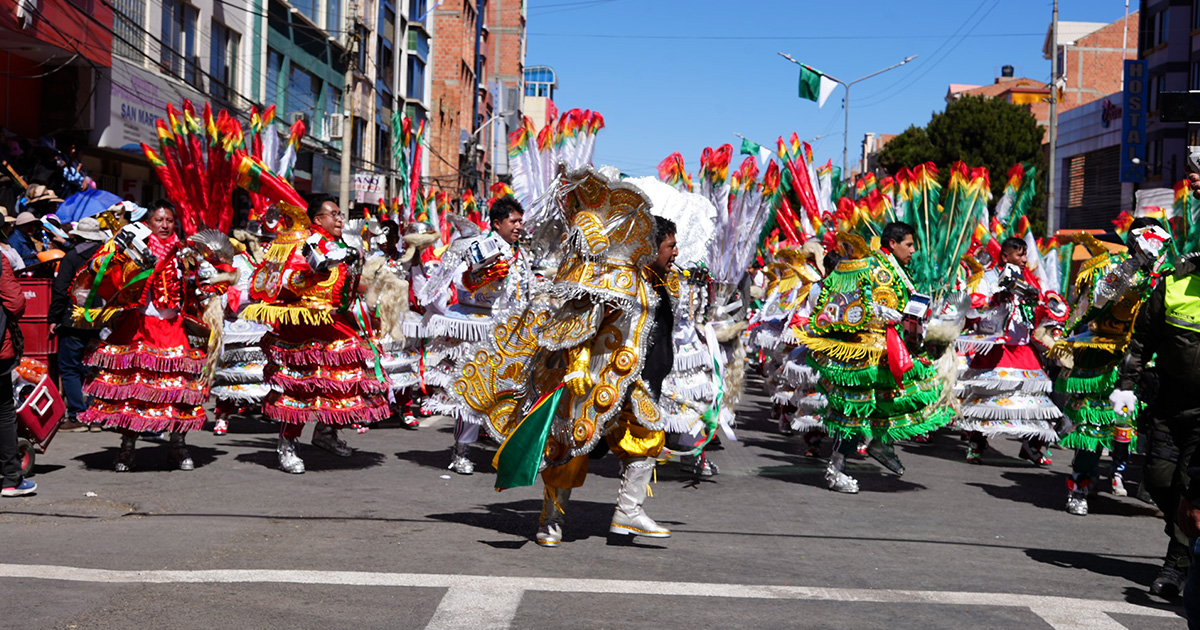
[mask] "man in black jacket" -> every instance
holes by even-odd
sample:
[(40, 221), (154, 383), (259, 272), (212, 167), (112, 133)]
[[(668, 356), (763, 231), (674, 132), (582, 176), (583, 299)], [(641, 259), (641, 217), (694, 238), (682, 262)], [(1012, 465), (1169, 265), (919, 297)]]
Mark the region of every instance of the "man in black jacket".
[(87, 370), (83, 360), (86, 349), (98, 336), (98, 330), (78, 328), (74, 326), (72, 318), (73, 305), (71, 293), (74, 279), (78, 271), (86, 265), (96, 251), (109, 237), (95, 218), (88, 217), (79, 221), (69, 235), (77, 244), (69, 250), (61, 262), (53, 284), (49, 315), (51, 334), (58, 336), (58, 359), (61, 378), (61, 390), (66, 402), (67, 412), (60, 430), (69, 431), (87, 430), (87, 426), (76, 421), (77, 415), (86, 409), (86, 401), (82, 389)]

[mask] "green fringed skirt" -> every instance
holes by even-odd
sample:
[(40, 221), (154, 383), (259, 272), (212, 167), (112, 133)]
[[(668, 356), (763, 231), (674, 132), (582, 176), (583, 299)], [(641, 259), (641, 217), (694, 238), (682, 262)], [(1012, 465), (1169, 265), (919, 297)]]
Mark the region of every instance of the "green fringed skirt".
[(929, 432), (947, 424), (953, 419), (954, 413), (950, 407), (940, 403), (942, 386), (933, 363), (922, 357), (914, 357), (914, 365), (898, 385), (885, 363), (837, 360), (817, 351), (809, 355), (809, 364), (821, 374), (817, 389), (829, 401), (821, 421), (832, 435), (845, 438), (864, 437), (888, 442), (906, 439)]
[[(1075, 367), (1064, 371), (1055, 382), (1055, 391), (1070, 394), (1062, 412), (1075, 424), (1073, 431), (1061, 438), (1060, 445), (1065, 448), (1092, 450), (1103, 448), (1112, 449), (1117, 428), (1134, 426), (1138, 414), (1144, 405), (1140, 404), (1128, 418), (1119, 416), (1113, 409), (1109, 398), (1118, 381), (1121, 356), (1104, 350), (1089, 348), (1079, 351), (1075, 358)], [(1130, 446), (1135, 449), (1137, 439), (1135, 431)]]

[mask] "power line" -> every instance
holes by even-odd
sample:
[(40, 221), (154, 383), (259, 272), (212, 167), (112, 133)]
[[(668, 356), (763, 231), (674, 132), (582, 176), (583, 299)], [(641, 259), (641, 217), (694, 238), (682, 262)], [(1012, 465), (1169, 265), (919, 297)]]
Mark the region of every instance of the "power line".
[[(863, 40), (863, 35), (786, 36), (760, 35), (652, 35), (584, 33), (527, 33), (528, 37), (559, 37), (577, 39), (583, 38), (600, 39), (666, 40), (741, 41), (794, 41)], [(936, 39), (944, 36), (940, 35), (872, 35), (871, 40), (884, 40)], [(974, 38), (1005, 38), (1028, 37), (1044, 37), (1045, 33), (993, 33), (973, 35)], [(953, 34), (946, 41), (953, 39)]]
[[(951, 42), (960, 30), (967, 25), (978, 11), (986, 4), (988, 0), (984, 0), (967, 19), (931, 56), (928, 64), (919, 71), (915, 77), (900, 79), (881, 91), (862, 98), (866, 101), (859, 106), (868, 107), (879, 104), (912, 87), (917, 81), (925, 76), (949, 57), (950, 53), (957, 49), (998, 5), (1001, 0), (994, 0), (992, 5), (985, 11), (968, 31), (961, 36), (955, 44), (943, 52), (939, 58), (934, 58), (943, 47)], [(894, 93), (890, 90), (902, 83), (906, 84)], [(883, 94), (883, 99), (872, 101), (871, 99)]]

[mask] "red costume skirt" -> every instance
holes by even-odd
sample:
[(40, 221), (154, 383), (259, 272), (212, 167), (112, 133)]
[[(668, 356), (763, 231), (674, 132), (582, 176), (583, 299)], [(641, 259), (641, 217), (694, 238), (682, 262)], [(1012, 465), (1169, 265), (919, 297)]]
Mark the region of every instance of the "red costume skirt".
[(207, 418), (202, 405), (209, 397), (209, 390), (200, 375), (205, 361), (205, 351), (191, 348), (183, 329), (183, 317), (176, 317), (168, 320), (132, 312), (126, 314), (102, 346), (85, 357), (85, 363), (95, 369), (95, 374), (84, 387), (84, 392), (92, 397), (91, 405), (80, 416), (80, 421), (136, 431), (161, 431), (184, 432), (201, 427)]
[(266, 384), (272, 387), (263, 404), (264, 415), (280, 422), (298, 424), (316, 422), (339, 425), (373, 423), (391, 415), (387, 400), (388, 384), (377, 376), (374, 353), (343, 321), (335, 324), (317, 326), (280, 324), (275, 332), (264, 336), (261, 346), (269, 361), (264, 373)]

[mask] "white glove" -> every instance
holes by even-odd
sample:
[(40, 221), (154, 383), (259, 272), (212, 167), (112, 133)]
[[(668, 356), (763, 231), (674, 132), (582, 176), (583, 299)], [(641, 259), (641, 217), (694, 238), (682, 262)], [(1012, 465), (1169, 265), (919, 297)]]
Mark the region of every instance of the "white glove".
[(1120, 415), (1131, 415), (1137, 408), (1138, 399), (1132, 391), (1121, 389), (1116, 389), (1110, 395), (1109, 399), (1115, 412)]
[(207, 285), (212, 284), (219, 273), (217, 269), (212, 264), (207, 261), (201, 261), (197, 270), (197, 277), (201, 284)]
[(876, 304), (872, 306), (874, 316), (878, 319), (886, 323), (895, 323), (902, 320), (902, 316), (900, 312), (887, 306)]

